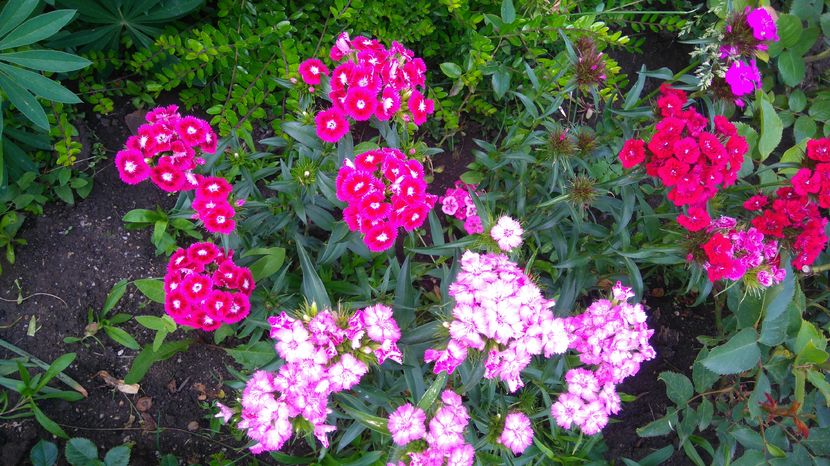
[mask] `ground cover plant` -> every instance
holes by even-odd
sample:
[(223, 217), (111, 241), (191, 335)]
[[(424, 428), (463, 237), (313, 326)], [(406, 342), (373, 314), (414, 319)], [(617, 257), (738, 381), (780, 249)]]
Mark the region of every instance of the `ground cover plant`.
[(0, 2), (0, 233), (7, 264), (0, 278), (0, 452), (4, 464), (298, 464), (347, 465), (723, 464), (825, 464), (830, 456), (827, 247), (830, 200), (830, 3), (814, 0), (552, 2), (503, 0), (400, 2), (351, 1), (8, 1)]

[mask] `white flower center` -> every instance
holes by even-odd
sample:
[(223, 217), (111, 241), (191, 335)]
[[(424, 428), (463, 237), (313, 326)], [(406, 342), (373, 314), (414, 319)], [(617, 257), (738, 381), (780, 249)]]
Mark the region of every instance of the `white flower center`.
[(216, 221), (218, 224), (222, 224), (225, 223), (227, 217), (220, 215), (216, 217)]
[(129, 161), (125, 163), (124, 170), (130, 173), (132, 173), (137, 169), (137, 165), (134, 163)]
[(188, 126), (186, 130), (187, 134), (190, 135), (196, 134), (197, 132), (198, 131), (196, 127), (192, 126)]
[(333, 120), (329, 120), (326, 124), (326, 128), (330, 130), (333, 130), (337, 128), (337, 123)]
[(377, 240), (381, 242), (384, 242), (388, 240), (388, 236), (384, 233), (381, 233), (381, 234), (377, 236)]
[(163, 174), (161, 178), (165, 181), (169, 182), (172, 181), (173, 177), (172, 173), (167, 172)]
[(357, 108), (362, 110), (363, 109), (366, 107), (366, 102), (363, 100), (358, 100), (356, 103)]

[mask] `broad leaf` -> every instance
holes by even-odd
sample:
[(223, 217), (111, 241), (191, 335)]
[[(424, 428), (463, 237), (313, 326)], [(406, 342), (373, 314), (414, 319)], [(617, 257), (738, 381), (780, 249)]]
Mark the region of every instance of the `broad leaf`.
[(716, 347), (710, 350), (709, 354), (702, 362), (703, 366), (716, 373), (723, 375), (740, 373), (754, 367), (759, 362), (761, 355), (757, 342), (758, 337), (756, 331), (752, 328), (745, 328), (732, 337), (727, 343)]

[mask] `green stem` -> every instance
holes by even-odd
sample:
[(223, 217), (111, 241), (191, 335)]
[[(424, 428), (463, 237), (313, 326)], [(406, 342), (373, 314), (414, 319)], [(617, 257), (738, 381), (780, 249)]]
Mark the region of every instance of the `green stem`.
[(827, 49), (815, 55), (808, 56), (804, 58), (804, 63), (809, 63), (822, 60), (829, 58), (830, 58), (830, 49)]
[[(674, 75), (668, 82), (673, 82), (675, 81), (688, 72), (700, 65), (700, 60), (696, 59), (686, 67)], [(639, 99), (635, 107), (642, 105), (643, 102), (649, 100), (657, 94), (661, 89), (658, 87), (645, 96)]]
[(723, 336), (724, 332), (722, 320), (722, 315), (723, 299), (726, 299), (720, 297), (716, 295), (715, 298), (715, 322), (718, 333), (719, 336)]

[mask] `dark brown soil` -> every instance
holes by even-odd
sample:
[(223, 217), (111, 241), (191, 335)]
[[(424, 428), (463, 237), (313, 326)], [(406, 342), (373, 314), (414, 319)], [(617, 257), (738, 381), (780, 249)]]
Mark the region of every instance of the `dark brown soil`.
[[(47, 206), (44, 216), (28, 220), (19, 234), (30, 243), (18, 249), (16, 265), (6, 267), (0, 279), (0, 337), (47, 362), (69, 352), (77, 353), (76, 361), (64, 372), (85, 387), (90, 396), (78, 402), (50, 401), (42, 403), (43, 411), (64, 428), (69, 435), (90, 438), (102, 451), (125, 442), (134, 443), (131, 464), (157, 464), (160, 455), (172, 453), (188, 463), (207, 461), (209, 455), (221, 452), (233, 460), (245, 456), (244, 445), (230, 437), (224, 428), (222, 434), (211, 434), (202, 404), (211, 403), (229, 376), (224, 366), (232, 361), (222, 349), (203, 343), (196, 343), (187, 351), (155, 365), (141, 382), (138, 395), (125, 395), (106, 385), (96, 374), (103, 370), (118, 378), (123, 378), (137, 353), (119, 345), (100, 333), (102, 345), (90, 340), (88, 345), (63, 343), (64, 336), (83, 336), (88, 309), (100, 310), (112, 285), (119, 280), (163, 276), (165, 257), (155, 255), (149, 230), (129, 231), (123, 227), (122, 216), (133, 208), (171, 207), (174, 200), (148, 183), (131, 187), (120, 182), (113, 164), (108, 160), (101, 164), (104, 168), (95, 178), (95, 186), (89, 198), (72, 207), (61, 204)], [(0, 464), (11, 465), (24, 463), (32, 446), (40, 439), (55, 439), (29, 417), (0, 423)], [(89, 120), (90, 129), (110, 151), (119, 148), (129, 133), (125, 121), (127, 110), (118, 114)], [(134, 287), (130, 287), (115, 311), (138, 315), (162, 315), (161, 305), (148, 302)], [(121, 326), (143, 344), (151, 342), (153, 334), (131, 321)], [(152, 406), (143, 417), (136, 407), (137, 399), (150, 397)], [(26, 336), (31, 317), (37, 319), (35, 336)], [(197, 384), (203, 384), (209, 394), (206, 400), (200, 402)], [(11, 358), (17, 356), (3, 349), (0, 358)], [(173, 338), (193, 337), (194, 331), (184, 336), (180, 330)], [(17, 305), (18, 285), (25, 300)], [(226, 398), (233, 392), (225, 387)]]

